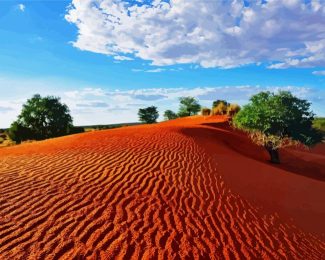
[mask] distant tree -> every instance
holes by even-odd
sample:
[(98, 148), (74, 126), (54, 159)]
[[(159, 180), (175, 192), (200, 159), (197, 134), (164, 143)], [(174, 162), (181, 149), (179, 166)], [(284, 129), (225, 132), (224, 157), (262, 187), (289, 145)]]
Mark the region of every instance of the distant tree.
[(29, 139), (33, 139), (40, 140), (53, 137), (56, 137), (68, 134), (72, 125), (72, 117), (70, 116), (68, 107), (60, 102), (60, 98), (51, 96), (42, 97), (39, 94), (35, 95), (24, 104), (21, 112), (17, 120), (10, 126), (9, 133), (12, 139), (18, 142)]
[(209, 116), (211, 113), (211, 109), (209, 108), (202, 108), (201, 110), (201, 114), (204, 116)]
[(171, 110), (166, 110), (164, 113), (164, 119), (167, 120), (172, 120), (178, 118), (177, 114)]
[(201, 107), (198, 102), (194, 97), (182, 97), (178, 100), (180, 100), (180, 106), (178, 115), (181, 117), (192, 116), (190, 115), (195, 115), (199, 112)]
[(157, 108), (158, 107), (152, 106), (149, 107), (140, 109), (139, 110), (138, 112), (139, 120), (142, 122), (150, 124), (152, 123), (156, 123), (157, 119), (158, 119), (159, 115)]
[(257, 144), (265, 147), (269, 154), (272, 163), (280, 163), (279, 153), (278, 152), (279, 148), (293, 145), (302, 144), (309, 146), (313, 145), (322, 140), (322, 135), (319, 131), (315, 130), (312, 126), (314, 115), (310, 110), (310, 104), (307, 100), (300, 99), (294, 96), (289, 92), (281, 91), (277, 94), (266, 92), (262, 92), (251, 97), (249, 104), (244, 106), (242, 110), (234, 117), (233, 122), (235, 127), (249, 132), (253, 141)]
[(69, 134), (74, 134), (83, 133), (85, 132), (85, 128), (83, 127), (78, 126), (74, 126), (69, 129)]

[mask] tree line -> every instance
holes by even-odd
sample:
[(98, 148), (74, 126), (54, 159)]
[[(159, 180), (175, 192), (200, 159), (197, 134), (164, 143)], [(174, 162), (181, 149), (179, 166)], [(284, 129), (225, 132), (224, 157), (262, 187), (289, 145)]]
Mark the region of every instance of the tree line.
[[(231, 104), (224, 100), (217, 100), (212, 102), (212, 108), (203, 107), (199, 104), (198, 100), (193, 97), (188, 96), (188, 97), (179, 97), (180, 105), (179, 110), (177, 113), (171, 110), (166, 110), (164, 113), (164, 120), (170, 120), (177, 119), (177, 118), (190, 116), (199, 114), (200, 109), (202, 115), (206, 116), (213, 115), (227, 115), (232, 117), (239, 112), (240, 108), (239, 104)], [(157, 107), (152, 106), (145, 108), (140, 108), (138, 112), (139, 120), (144, 123), (156, 123), (159, 117), (159, 113)]]
[[(166, 110), (164, 113), (164, 119), (166, 120), (170, 120), (182, 117), (190, 116), (198, 114), (201, 108), (200, 103), (199, 105), (198, 100), (193, 97), (183, 97), (179, 98), (180, 104), (179, 110), (177, 114), (171, 110)], [(138, 114), (140, 122), (151, 124), (152, 123), (156, 123), (158, 118), (159, 118), (159, 114), (158, 110), (156, 106), (149, 106), (151, 107), (144, 108), (140, 108), (138, 112)]]
[[(221, 115), (228, 116), (233, 127), (246, 132), (253, 142), (265, 148), (269, 154), (271, 163), (280, 163), (279, 153), (279, 149), (284, 147), (298, 145), (311, 146), (323, 140), (323, 132), (313, 127), (313, 122), (315, 114), (310, 110), (311, 103), (306, 100), (297, 98), (289, 92), (285, 91), (281, 91), (277, 93), (267, 92), (261, 92), (251, 97), (248, 103), (241, 108), (239, 105), (230, 103), (225, 100), (217, 100), (212, 103), (212, 108), (201, 107), (197, 99), (193, 97), (181, 97), (179, 109), (177, 113), (171, 110), (166, 110), (164, 113), (165, 120), (172, 120), (181, 117), (193, 116), (198, 114), (200, 110), (202, 115), (206, 116), (215, 115)], [(24, 104), (21, 112), (16, 121), (11, 124), (8, 133), (11, 139), (17, 143), (27, 140), (39, 140), (71, 134), (83, 132), (85, 128), (73, 126), (73, 122), (69, 109), (66, 105), (61, 103), (60, 98), (51, 96), (43, 97), (35, 95)], [(158, 109), (154, 106), (144, 108), (140, 108), (138, 112), (139, 120), (144, 123), (152, 124), (157, 122), (159, 115)]]
[[(178, 114), (169, 109), (164, 112), (164, 116), (165, 120), (172, 120), (181, 117), (195, 115), (201, 110), (202, 116), (217, 115), (225, 115), (229, 117), (229, 121), (233, 127), (246, 132), (254, 143), (265, 148), (269, 154), (271, 163), (280, 163), (279, 150), (281, 148), (300, 145), (307, 147), (312, 146), (322, 141), (324, 136), (323, 132), (313, 127), (313, 123), (315, 114), (310, 110), (311, 103), (306, 100), (296, 97), (287, 91), (279, 91), (278, 93), (266, 92), (261, 92), (251, 97), (248, 104), (241, 107), (237, 104), (233, 104), (229, 103), (225, 100), (217, 100), (213, 102), (211, 109), (205, 107), (201, 109), (201, 107), (196, 99), (192, 97), (184, 97), (180, 98), (180, 106)], [(148, 123), (155, 123), (159, 116), (157, 108), (154, 106), (140, 109), (138, 114), (141, 122)]]

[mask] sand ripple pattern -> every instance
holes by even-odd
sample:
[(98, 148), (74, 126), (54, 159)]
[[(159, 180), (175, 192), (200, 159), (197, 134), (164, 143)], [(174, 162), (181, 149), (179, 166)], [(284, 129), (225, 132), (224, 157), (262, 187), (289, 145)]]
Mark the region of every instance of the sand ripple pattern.
[[(276, 214), (262, 215), (259, 209), (231, 191), (218, 172), (217, 158), (210, 156), (193, 138), (183, 135), (180, 127), (136, 127), (91, 133), (52, 140), (35, 145), (35, 151), (0, 156), (0, 259), (204, 259), (322, 259), (325, 247), (324, 241), (284, 221)], [(55, 149), (48, 149), (54, 142), (60, 143)]]

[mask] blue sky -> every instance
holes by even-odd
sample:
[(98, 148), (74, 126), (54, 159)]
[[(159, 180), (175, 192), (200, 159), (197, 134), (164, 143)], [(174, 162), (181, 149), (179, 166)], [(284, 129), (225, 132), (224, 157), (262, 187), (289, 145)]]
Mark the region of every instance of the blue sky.
[(177, 110), (179, 96), (188, 95), (196, 96), (203, 105), (210, 106), (213, 100), (222, 98), (245, 105), (251, 95), (263, 90), (287, 89), (299, 96), (310, 100), (317, 115), (325, 116), (325, 1), (263, 1), (258, 5), (249, 1), (208, 1), (144, 1), (92, 0), (76, 1), (0, 1), (0, 127), (8, 127), (18, 114), (23, 103), (35, 93), (60, 96), (69, 106), (76, 125), (113, 123), (137, 121), (137, 108), (149, 105), (157, 105), (162, 115), (164, 110), (169, 108)]

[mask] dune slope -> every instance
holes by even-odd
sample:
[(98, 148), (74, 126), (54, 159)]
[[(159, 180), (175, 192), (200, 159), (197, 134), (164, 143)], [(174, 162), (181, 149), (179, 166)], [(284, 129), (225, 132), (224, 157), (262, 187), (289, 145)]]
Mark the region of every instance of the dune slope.
[[(309, 165), (314, 165), (319, 178), (308, 175), (301, 175), (301, 169), (295, 172), (268, 164), (263, 150), (254, 146), (242, 135), (234, 132), (219, 122), (222, 118), (193, 117), (150, 126), (138, 126), (76, 135), (13, 147), (0, 149), (0, 259), (99, 259), (113, 259), (117, 257), (124, 259), (177, 259), (181, 258), (242, 259), (252, 258), (323, 259), (325, 250), (324, 227), (323, 220), (325, 216), (325, 185), (322, 179), (325, 154), (307, 153)], [(288, 166), (293, 157), (288, 150), (285, 158)], [(295, 156), (302, 156), (300, 151)]]

